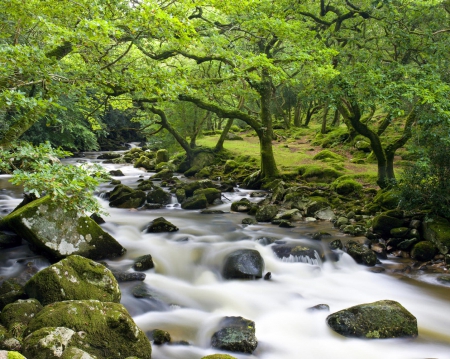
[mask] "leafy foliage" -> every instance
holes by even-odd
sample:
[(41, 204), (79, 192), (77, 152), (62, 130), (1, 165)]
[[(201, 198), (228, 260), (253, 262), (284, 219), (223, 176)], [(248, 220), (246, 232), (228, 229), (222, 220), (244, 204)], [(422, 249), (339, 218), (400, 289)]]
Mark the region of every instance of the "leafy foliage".
[(23, 142), (6, 151), (0, 151), (0, 171), (13, 174), (11, 182), (16, 185), (23, 185), (25, 191), (34, 194), (38, 199), (42, 195), (49, 195), (54, 202), (60, 205), (66, 210), (75, 210), (82, 213), (93, 212), (105, 214), (94, 197), (93, 192), (100, 182), (108, 178), (104, 170), (98, 165), (84, 163), (79, 166), (62, 164), (58, 158), (70, 155), (70, 153), (59, 149), (53, 149), (48, 142), (35, 147), (28, 143)]

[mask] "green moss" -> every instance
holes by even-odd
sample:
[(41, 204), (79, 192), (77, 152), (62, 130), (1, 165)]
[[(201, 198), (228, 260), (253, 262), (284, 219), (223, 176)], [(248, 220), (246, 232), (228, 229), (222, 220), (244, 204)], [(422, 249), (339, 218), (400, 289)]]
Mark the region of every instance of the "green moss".
[(358, 182), (352, 179), (340, 179), (343, 177), (339, 177), (338, 179), (333, 182), (331, 187), (339, 194), (344, 195), (348, 195), (352, 193), (358, 192), (362, 190), (362, 185)]
[(215, 201), (213, 200), (219, 199), (221, 198), (221, 194), (220, 190), (213, 188), (208, 188), (204, 189), (198, 189), (194, 191), (194, 196), (197, 195), (205, 195), (206, 198), (209, 204), (211, 204)]
[(343, 174), (334, 169), (321, 166), (311, 165), (303, 165), (298, 168), (299, 173), (301, 174), (303, 178), (310, 182), (321, 182), (328, 183), (333, 181), (339, 177)]
[(44, 305), (60, 301), (69, 300), (94, 299), (109, 302), (120, 302), (121, 294), (118, 284), (111, 271), (104, 266), (93, 261), (80, 256), (75, 255), (67, 258), (39, 272), (35, 275), (26, 283), (25, 288), (28, 295), (32, 298), (36, 298)]
[(313, 158), (314, 160), (318, 160), (326, 162), (331, 160), (334, 161), (345, 161), (345, 158), (342, 156), (329, 150), (323, 150), (316, 154)]
[(420, 261), (428, 261), (434, 258), (435, 255), (437, 251), (436, 246), (431, 242), (427, 241), (423, 241), (414, 245), (414, 246), (411, 252), (411, 257)]
[(25, 300), (19, 300), (16, 302), (7, 305), (1, 312), (0, 317), (1, 322), (9, 331), (15, 338), (21, 338), (24, 331), (30, 320), (42, 309), (42, 305), (38, 301), (34, 299), (29, 299)]
[(16, 351), (9, 351), (7, 355), (7, 359), (26, 359), (25, 357), (18, 352)]
[(397, 189), (389, 189), (387, 190), (380, 190), (375, 197), (374, 196), (373, 202), (378, 205), (384, 209), (394, 209), (398, 206), (400, 199), (400, 195)]
[[(119, 359), (130, 356), (137, 356), (142, 359), (151, 359), (151, 345), (145, 335), (136, 325), (124, 307), (118, 303), (102, 302), (91, 300), (86, 301), (67, 301), (55, 303), (46, 307), (30, 322), (25, 334), (27, 336), (24, 342), (24, 355), (34, 359), (39, 359), (35, 352), (40, 348), (35, 348), (36, 344), (44, 337), (48, 336), (50, 332), (54, 331), (55, 327), (66, 328), (74, 332), (70, 338), (70, 345), (80, 348), (92, 355), (96, 355), (100, 358)], [(49, 357), (40, 356), (44, 359)], [(43, 333), (38, 331), (47, 331)]]
[(434, 243), (442, 254), (447, 254), (450, 250), (450, 222), (445, 219), (441, 217), (433, 217), (435, 218), (430, 218), (423, 223), (424, 227), (424, 237), (425, 239)]

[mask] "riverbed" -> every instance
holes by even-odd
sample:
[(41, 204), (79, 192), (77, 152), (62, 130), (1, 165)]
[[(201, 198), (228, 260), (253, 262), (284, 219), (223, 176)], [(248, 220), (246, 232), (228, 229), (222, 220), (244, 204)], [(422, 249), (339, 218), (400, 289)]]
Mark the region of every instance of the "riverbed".
[[(345, 241), (351, 238), (335, 230), (329, 222), (296, 222), (294, 228), (280, 228), (271, 224), (245, 225), (240, 224), (247, 214), (229, 213), (231, 203), (243, 197), (256, 201), (260, 199), (250, 198), (250, 191), (237, 188), (235, 192), (225, 194), (224, 203), (210, 208), (228, 212), (221, 214), (202, 214), (198, 211), (183, 211), (174, 197), (171, 204), (159, 210), (134, 210), (110, 208), (107, 201), (101, 198), (101, 194), (113, 188), (111, 184), (102, 184), (98, 190), (100, 202), (109, 215), (102, 227), (116, 238), (128, 251), (120, 259), (105, 261), (112, 269), (129, 270), (135, 258), (145, 254), (151, 254), (156, 268), (147, 271), (144, 282), (155, 294), (156, 300), (135, 298), (132, 294), (133, 288), (142, 282), (121, 283), (122, 302), (142, 330), (147, 333), (157, 328), (169, 331), (173, 341), (187, 340), (191, 345), (154, 345), (152, 357), (156, 359), (199, 359), (205, 355), (220, 352), (210, 347), (210, 340), (222, 316), (241, 316), (255, 322), (258, 346), (253, 355), (231, 354), (237, 358), (284, 359), (302, 358), (315, 359), (329, 358), (338, 359), (372, 359), (450, 358), (450, 288), (436, 281), (433, 275), (410, 277), (392, 275), (392, 271), (375, 273), (357, 263), (345, 253), (341, 253), (339, 261), (326, 260), (317, 264), (283, 261), (276, 257), (270, 246), (264, 246), (257, 240), (262, 237), (272, 237), (281, 242), (293, 242), (306, 245), (319, 243), (310, 238), (313, 232), (324, 231), (331, 234), (330, 240), (338, 238)], [(352, 306), (385, 299), (398, 301), (418, 319), (419, 336), (414, 339), (365, 340), (345, 338), (332, 331), (326, 324), (328, 314)], [(265, 260), (265, 272), (272, 272), (272, 279), (251, 281), (225, 280), (221, 277), (221, 267), (227, 254), (239, 248), (257, 249)], [(24, 269), (23, 263), (30, 260), (41, 269), (49, 263), (23, 246), (0, 252), (0, 276), (9, 277)], [(21, 200), (21, 190), (7, 183), (9, 176), (1, 175), (0, 180), (0, 210), (5, 213), (13, 209)], [(107, 170), (121, 169), (126, 176), (115, 178), (132, 187), (136, 187), (138, 178), (148, 179), (151, 174), (127, 165), (104, 164)], [(163, 217), (178, 227), (179, 231), (172, 233), (144, 233), (147, 223), (158, 217)], [(88, 153), (86, 158), (65, 160), (70, 163), (85, 161), (102, 162), (95, 159), (98, 154)], [(318, 304), (328, 304), (331, 312), (307, 310)], [(399, 262), (394, 258), (389, 258), (383, 265), (394, 266)]]

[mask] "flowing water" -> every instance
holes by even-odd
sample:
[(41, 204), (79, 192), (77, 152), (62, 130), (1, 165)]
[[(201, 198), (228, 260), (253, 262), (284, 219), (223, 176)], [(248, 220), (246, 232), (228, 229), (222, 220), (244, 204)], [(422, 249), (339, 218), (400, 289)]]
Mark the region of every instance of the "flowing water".
[[(327, 261), (316, 264), (282, 261), (275, 256), (270, 246), (263, 246), (255, 239), (270, 236), (282, 241), (304, 244), (312, 243), (310, 233), (324, 230), (332, 234), (332, 238), (346, 239), (327, 222), (300, 223), (291, 229), (284, 229), (268, 224), (245, 226), (240, 223), (246, 214), (230, 213), (214, 215), (181, 210), (175, 199), (172, 204), (163, 209), (142, 211), (109, 208), (106, 200), (98, 199), (109, 213), (103, 228), (114, 236), (128, 250), (124, 257), (106, 262), (113, 269), (130, 270), (134, 258), (148, 253), (153, 256), (155, 268), (146, 272), (145, 284), (154, 291), (156, 299), (137, 299), (132, 294), (132, 289), (141, 282), (121, 283), (122, 301), (142, 330), (149, 332), (156, 328), (166, 330), (171, 333), (173, 341), (186, 340), (192, 345), (173, 345), (153, 346), (153, 359), (198, 359), (205, 355), (219, 352), (210, 347), (210, 339), (220, 319), (225, 316), (240, 316), (254, 321), (259, 344), (253, 355), (231, 354), (237, 358), (286, 359), (302, 358), (315, 359), (347, 359), (372, 358), (377, 359), (450, 358), (450, 288), (438, 283), (433, 275), (414, 278), (396, 277), (381, 273), (372, 273), (365, 267), (356, 264), (347, 254), (343, 253), (338, 262)], [(326, 318), (329, 312), (306, 310), (318, 304), (328, 304), (333, 312), (358, 304), (377, 301), (382, 299), (397, 300), (418, 319), (419, 335), (416, 339), (364, 340), (341, 337), (326, 326)], [(239, 248), (257, 249), (265, 259), (265, 272), (272, 272), (272, 279), (251, 281), (223, 280), (220, 274), (221, 266), (227, 254)], [(0, 252), (0, 276), (10, 276), (23, 268), (23, 258), (34, 255), (24, 246)], [(8, 212), (20, 202), (20, 191), (7, 183), (8, 176), (0, 176), (0, 211)], [(179, 231), (172, 233), (146, 234), (143, 230), (150, 221), (162, 216), (177, 226)], [(150, 175), (130, 166), (106, 164), (107, 169), (121, 169), (126, 176), (117, 178), (127, 185), (136, 186), (138, 177), (143, 175), (147, 179)], [(249, 197), (250, 190), (225, 194), (229, 201), (212, 208), (229, 211), (231, 202), (241, 197)], [(48, 263), (38, 257), (33, 260), (42, 268)], [(102, 185), (98, 191), (103, 192), (111, 189), (112, 185)]]

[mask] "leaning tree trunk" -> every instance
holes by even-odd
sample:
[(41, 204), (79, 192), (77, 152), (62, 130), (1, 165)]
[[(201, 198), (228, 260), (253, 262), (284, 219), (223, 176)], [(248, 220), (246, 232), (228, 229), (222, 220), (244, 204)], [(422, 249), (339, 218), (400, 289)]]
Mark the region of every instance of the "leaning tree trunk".
[(223, 148), (224, 142), (231, 127), (233, 123), (234, 119), (233, 118), (229, 118), (227, 122), (216, 145), (215, 147), (215, 151), (219, 152), (219, 151), (223, 150)]

